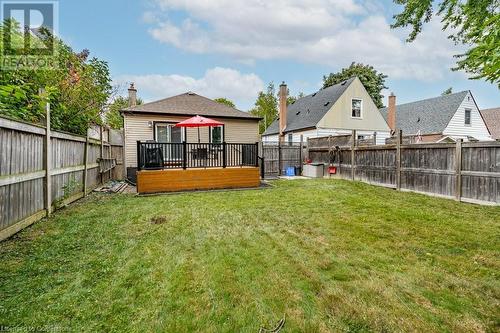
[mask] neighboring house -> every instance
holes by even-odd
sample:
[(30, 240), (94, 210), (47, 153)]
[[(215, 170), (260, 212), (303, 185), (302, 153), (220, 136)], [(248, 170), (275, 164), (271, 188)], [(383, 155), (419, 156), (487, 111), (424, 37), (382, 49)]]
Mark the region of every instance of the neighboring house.
[(498, 108), (486, 109), (481, 111), (481, 114), (492, 137), (492, 139), (496, 140), (500, 140), (500, 107)]
[(129, 99), (131, 106), (120, 111), (124, 117), (125, 155), (125, 161), (128, 178), (134, 178), (137, 167), (137, 141), (150, 141), (180, 143), (184, 141), (191, 143), (198, 143), (198, 128), (192, 128), (185, 130), (174, 125), (179, 122), (198, 115), (214, 119), (225, 124), (220, 127), (203, 127), (199, 129), (201, 143), (254, 143), (260, 140), (258, 124), (261, 118), (253, 116), (246, 112), (238, 110), (191, 92), (136, 106), (136, 90), (132, 84), (129, 90)]
[(263, 142), (281, 141), (286, 142), (296, 142), (305, 141), (309, 138), (320, 137), (335, 135), (351, 134), (353, 130), (357, 130), (358, 139), (365, 139), (372, 138), (375, 132), (377, 144), (384, 144), (386, 138), (390, 137), (390, 129), (372, 99), (359, 79), (355, 77), (336, 85), (321, 90), (315, 93), (299, 99), (291, 105), (286, 105), (287, 86), (283, 83), (280, 87), (280, 111), (279, 118), (270, 125), (262, 135)]
[(392, 130), (401, 129), (404, 137), (412, 143), (441, 142), (454, 142), (458, 139), (462, 139), (465, 141), (478, 141), (491, 140), (491, 136), (478, 108), (470, 90), (457, 93), (451, 94), (414, 102), (400, 105), (396, 105), (396, 97), (392, 94), (389, 98), (389, 103), (387, 107), (380, 110)]

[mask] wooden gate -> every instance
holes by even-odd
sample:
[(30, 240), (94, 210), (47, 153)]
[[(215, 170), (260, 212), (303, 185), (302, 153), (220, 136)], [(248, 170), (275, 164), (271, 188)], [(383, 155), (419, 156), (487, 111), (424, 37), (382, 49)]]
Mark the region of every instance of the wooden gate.
[(262, 145), (262, 156), (264, 159), (264, 178), (275, 178), (282, 175), (285, 175), (287, 168), (292, 167), (296, 168), (297, 171), (301, 171), (303, 159), (303, 151), (304, 145), (300, 143), (294, 143), (264, 142)]

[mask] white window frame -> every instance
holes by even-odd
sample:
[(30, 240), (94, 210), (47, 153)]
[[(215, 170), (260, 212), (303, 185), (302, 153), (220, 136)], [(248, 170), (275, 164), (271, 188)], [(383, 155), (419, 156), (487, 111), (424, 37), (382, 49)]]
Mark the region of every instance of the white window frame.
[(210, 139), (210, 143), (215, 143), (213, 137), (213, 129), (217, 128), (221, 128), (221, 141), (220, 143), (218, 142), (215, 144), (222, 144), (224, 141), (224, 126), (222, 125), (218, 126), (213, 126), (209, 127), (210, 133), (209, 132)]
[[(361, 98), (351, 98), (351, 100), (350, 115), (352, 119), (363, 119), (363, 99)], [(353, 101), (355, 100), (360, 101), (360, 116), (358, 117), (353, 116)]]
[[(464, 126), (470, 127), (471, 125), (472, 127), (472, 109), (468, 108), (464, 109)], [(466, 115), (468, 111), (469, 113), (469, 123), (466, 122)]]
[[(170, 138), (170, 132), (171, 128), (175, 126), (178, 123), (172, 122), (154, 122), (153, 125), (154, 137), (154, 141), (158, 142), (157, 136), (158, 132), (157, 127), (160, 126), (165, 126), (169, 128), (168, 131), (168, 135)], [(185, 131), (182, 127), (181, 130), (181, 142), (185, 141)]]

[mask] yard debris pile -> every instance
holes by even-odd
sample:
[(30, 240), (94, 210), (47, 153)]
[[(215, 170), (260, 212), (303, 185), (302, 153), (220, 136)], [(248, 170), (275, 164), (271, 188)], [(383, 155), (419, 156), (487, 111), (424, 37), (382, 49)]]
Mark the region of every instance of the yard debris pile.
[(108, 193), (121, 193), (125, 191), (128, 186), (128, 184), (124, 181), (111, 181), (105, 185), (94, 190), (95, 192)]

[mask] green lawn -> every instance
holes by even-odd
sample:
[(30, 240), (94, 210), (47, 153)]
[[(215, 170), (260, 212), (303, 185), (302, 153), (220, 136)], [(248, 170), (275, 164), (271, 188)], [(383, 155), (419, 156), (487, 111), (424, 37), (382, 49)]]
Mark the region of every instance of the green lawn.
[(258, 332), (260, 325), (273, 326), (285, 315), (286, 322), (283, 332), (499, 332), (500, 325), (500, 208), (478, 206), (344, 181), (326, 180), (275, 181), (273, 189), (196, 193), (148, 197), (125, 195), (93, 195), (57, 213), (49, 220), (40, 222), (0, 245), (0, 327), (48, 327), (61, 331), (172, 332)]

